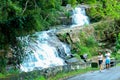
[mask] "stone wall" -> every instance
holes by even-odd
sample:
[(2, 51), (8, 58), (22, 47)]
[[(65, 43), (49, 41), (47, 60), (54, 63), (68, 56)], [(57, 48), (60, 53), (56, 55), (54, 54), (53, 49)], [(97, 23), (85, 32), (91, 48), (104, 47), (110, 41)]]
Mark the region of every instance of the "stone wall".
[(4, 78), (0, 78), (0, 80), (33, 80), (39, 76), (44, 76), (46, 79), (50, 77), (50, 76), (54, 76), (59, 73), (61, 72), (65, 72), (66, 73), (70, 71), (81, 69), (85, 69), (86, 67), (90, 67), (91, 66), (90, 63), (85, 63), (81, 64), (72, 64), (61, 66), (59, 66), (48, 68), (41, 70), (36, 70), (29, 72), (23, 72), (17, 75), (16, 74), (8, 76), (9, 77)]

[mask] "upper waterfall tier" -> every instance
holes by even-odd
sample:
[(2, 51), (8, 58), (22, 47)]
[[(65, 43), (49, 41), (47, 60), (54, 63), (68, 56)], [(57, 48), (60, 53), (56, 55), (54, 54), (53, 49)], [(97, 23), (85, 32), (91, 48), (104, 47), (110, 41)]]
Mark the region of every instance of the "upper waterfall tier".
[(88, 16), (86, 16), (85, 8), (75, 7), (77, 8), (73, 9), (72, 22), (72, 26), (71, 27), (79, 26), (88, 25), (89, 24), (89, 20)]

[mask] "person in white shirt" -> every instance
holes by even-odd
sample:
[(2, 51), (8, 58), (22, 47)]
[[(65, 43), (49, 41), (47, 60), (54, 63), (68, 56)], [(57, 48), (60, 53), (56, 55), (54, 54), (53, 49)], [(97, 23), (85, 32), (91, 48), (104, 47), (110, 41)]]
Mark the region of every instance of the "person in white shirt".
[(107, 51), (106, 50), (105, 57), (106, 69), (109, 69), (110, 67), (110, 53)]
[(103, 67), (102, 68), (103, 59), (103, 55), (100, 51), (98, 54), (98, 63), (100, 71), (101, 73), (101, 71)]

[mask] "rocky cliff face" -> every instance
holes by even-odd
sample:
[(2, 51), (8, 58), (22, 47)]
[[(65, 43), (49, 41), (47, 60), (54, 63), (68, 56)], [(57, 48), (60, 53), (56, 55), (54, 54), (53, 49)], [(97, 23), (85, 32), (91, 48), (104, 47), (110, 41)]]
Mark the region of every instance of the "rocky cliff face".
[[(82, 43), (81, 39), (84, 37), (84, 38), (87, 38), (91, 36), (98, 42), (100, 42), (100, 44), (97, 44), (101, 47), (102, 46), (103, 48), (103, 46), (109, 49), (110, 47), (111, 49), (114, 45), (116, 36), (114, 35), (117, 35), (119, 32), (119, 30), (116, 30), (120, 28), (115, 28), (118, 26), (114, 26), (117, 24), (112, 20), (108, 20), (106, 21), (102, 21), (92, 24), (91, 24), (87, 26), (79, 26), (71, 28), (66, 28), (58, 31), (57, 34), (57, 35), (61, 41), (66, 42), (72, 46), (72, 47), (76, 47), (73, 45), (78, 42)], [(84, 36), (83, 35), (84, 33)]]
[[(77, 26), (77, 27), (70, 28), (66, 28), (61, 30), (57, 32), (57, 36), (61, 39), (60, 40), (64, 41), (68, 43), (74, 43), (81, 41), (80, 40), (79, 38), (83, 36), (79, 35), (82, 34), (84, 32), (86, 36), (87, 37), (93, 35), (94, 35), (94, 27), (90, 26), (85, 27), (81, 26)], [(70, 42), (70, 41), (71, 41), (72, 42)]]

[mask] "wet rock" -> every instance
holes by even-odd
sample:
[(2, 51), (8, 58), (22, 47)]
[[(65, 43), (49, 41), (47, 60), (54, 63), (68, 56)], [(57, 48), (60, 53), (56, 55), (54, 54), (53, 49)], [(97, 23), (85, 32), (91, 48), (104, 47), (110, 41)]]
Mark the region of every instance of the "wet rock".
[(80, 59), (78, 59), (74, 57), (73, 58), (67, 59), (66, 62), (68, 64), (76, 64), (81, 62)]

